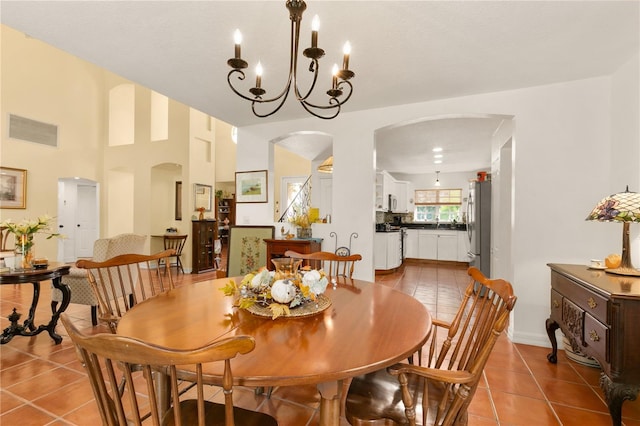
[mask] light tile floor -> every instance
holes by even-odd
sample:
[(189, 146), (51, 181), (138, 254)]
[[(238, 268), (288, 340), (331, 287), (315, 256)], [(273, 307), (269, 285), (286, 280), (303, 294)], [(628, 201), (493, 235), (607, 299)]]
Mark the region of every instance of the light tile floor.
[[(610, 425), (611, 421), (598, 384), (599, 370), (569, 361), (561, 351), (557, 365), (549, 363), (546, 358), (549, 349), (510, 342), (506, 336), (501, 336), (484, 372), (485, 377), (469, 409), (469, 425), (556, 425), (579, 426)], [(90, 387), (68, 338), (56, 346), (46, 332), (31, 338), (18, 336), (0, 348), (0, 425), (95, 425), (100, 423)], [(376, 276), (376, 281), (412, 295), (423, 302), (435, 317), (445, 318), (455, 311), (467, 282), (465, 268), (413, 262), (406, 262), (404, 267), (394, 274)], [(314, 386), (275, 388), (271, 400), (255, 394), (252, 389), (235, 388), (234, 401), (237, 405), (270, 413), (277, 418), (280, 426), (318, 425), (319, 396)], [(5, 285), (0, 287), (0, 327), (5, 328), (9, 323), (6, 317), (14, 307), (25, 313), (31, 303), (32, 289), (30, 285)], [(67, 311), (84, 331), (97, 331), (91, 326), (88, 306), (70, 305)], [(640, 426), (640, 400), (625, 402), (623, 406), (623, 423), (627, 426)], [(50, 316), (49, 303), (50, 297), (49, 284), (43, 283), (36, 319), (39, 324)], [(183, 285), (211, 278), (212, 274), (190, 275), (179, 274), (175, 285)], [(66, 334), (60, 325), (57, 331)], [(342, 424), (347, 425), (343, 417)]]

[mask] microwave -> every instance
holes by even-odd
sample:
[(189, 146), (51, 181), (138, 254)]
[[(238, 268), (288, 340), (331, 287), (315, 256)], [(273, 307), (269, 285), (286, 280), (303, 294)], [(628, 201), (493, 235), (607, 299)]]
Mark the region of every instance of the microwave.
[(395, 195), (389, 194), (388, 199), (388, 211), (396, 211), (398, 207), (397, 204), (397, 199)]

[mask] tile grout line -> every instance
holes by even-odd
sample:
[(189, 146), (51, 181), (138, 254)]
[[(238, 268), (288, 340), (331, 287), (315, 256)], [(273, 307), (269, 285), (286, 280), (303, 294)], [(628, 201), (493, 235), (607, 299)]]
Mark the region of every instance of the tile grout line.
[(563, 424), (547, 395), (544, 391), (538, 380), (520, 351), (520, 350), (516, 345), (512, 343), (516, 352), (526, 367), (530, 375), (534, 381), (540, 392), (543, 396), (545, 402), (551, 411), (554, 417), (558, 423), (559, 426)]

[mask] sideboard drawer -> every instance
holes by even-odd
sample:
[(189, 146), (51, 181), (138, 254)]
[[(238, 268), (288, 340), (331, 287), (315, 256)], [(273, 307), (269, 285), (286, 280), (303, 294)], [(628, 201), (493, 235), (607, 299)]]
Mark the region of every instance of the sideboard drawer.
[(562, 322), (565, 326), (565, 334), (568, 334), (568, 337), (573, 339), (577, 344), (583, 344), (584, 319), (585, 313), (581, 308), (565, 297), (562, 298)]
[(567, 278), (560, 274), (553, 272), (551, 278), (551, 282), (552, 288), (556, 290), (584, 310), (593, 316), (602, 323), (607, 324), (607, 307), (608, 299), (581, 286), (579, 286)]
[(596, 353), (596, 357), (601, 360), (604, 359), (608, 362), (610, 362), (608, 350), (608, 329), (605, 325), (598, 321), (589, 314), (585, 314), (584, 321), (584, 342)]
[(551, 293), (551, 310), (550, 317), (557, 322), (560, 323), (562, 322), (562, 302), (563, 296), (552, 288)]

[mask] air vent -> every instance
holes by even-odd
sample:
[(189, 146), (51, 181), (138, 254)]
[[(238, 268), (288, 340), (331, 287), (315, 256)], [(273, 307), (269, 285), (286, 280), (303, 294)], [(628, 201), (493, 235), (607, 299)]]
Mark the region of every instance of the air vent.
[(19, 116), (11, 114), (9, 116), (9, 137), (50, 146), (57, 147), (57, 126), (55, 125), (45, 123)]

